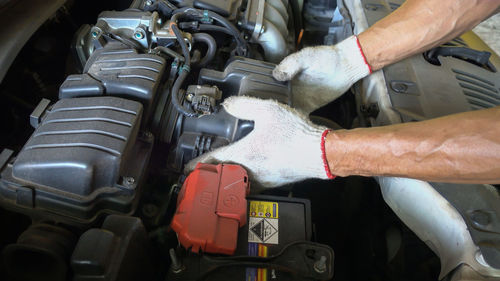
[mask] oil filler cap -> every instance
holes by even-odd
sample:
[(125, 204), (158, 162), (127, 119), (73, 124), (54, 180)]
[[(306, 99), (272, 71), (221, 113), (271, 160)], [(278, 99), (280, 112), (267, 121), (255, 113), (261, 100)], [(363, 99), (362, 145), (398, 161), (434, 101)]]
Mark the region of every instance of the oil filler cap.
[(217, 165), (199, 163), (194, 170), (186, 179), (181, 189), (177, 202), (177, 208), (170, 227), (177, 233), (180, 244), (196, 253), (201, 251), (208, 253), (233, 254), (237, 246), (238, 228), (244, 226), (247, 221), (247, 203), (246, 198), (250, 189), (247, 172), (241, 166), (221, 164)]

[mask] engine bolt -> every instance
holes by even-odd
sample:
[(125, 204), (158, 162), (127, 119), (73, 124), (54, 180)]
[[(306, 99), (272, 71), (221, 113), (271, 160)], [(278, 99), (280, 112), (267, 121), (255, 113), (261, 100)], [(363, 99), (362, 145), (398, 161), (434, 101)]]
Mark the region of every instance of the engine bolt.
[(139, 40), (140, 40), (144, 38), (144, 34), (140, 31), (136, 31), (134, 34), (134, 37)]
[(132, 177), (124, 177), (123, 180), (126, 185), (133, 185), (135, 183), (135, 179)]
[(486, 226), (490, 224), (491, 222), (491, 215), (486, 212), (481, 210), (477, 210), (470, 214), (470, 216), (471, 218), (474, 223), (482, 226)]
[(325, 272), (327, 268), (326, 264), (327, 258), (325, 256), (321, 256), (319, 260), (314, 263), (314, 270), (319, 273), (323, 273)]
[(407, 93), (408, 89), (408, 85), (403, 82), (391, 82), (390, 87), (397, 93)]
[(95, 38), (97, 38), (100, 34), (101, 32), (99, 28), (95, 27), (94, 26), (91, 30), (91, 32), (90, 32), (92, 37)]
[(192, 101), (192, 100), (194, 96), (191, 92), (190, 94), (187, 95), (186, 98), (187, 101)]
[(148, 1), (147, 0), (145, 4), (147, 5), (145, 6), (151, 6), (153, 3), (153, 1), (149, 0)]

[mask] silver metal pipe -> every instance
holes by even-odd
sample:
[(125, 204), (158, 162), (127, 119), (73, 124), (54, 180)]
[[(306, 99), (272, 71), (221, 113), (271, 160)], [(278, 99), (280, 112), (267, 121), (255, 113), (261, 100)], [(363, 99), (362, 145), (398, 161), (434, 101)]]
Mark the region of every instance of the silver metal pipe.
[(263, 24), (264, 30), (257, 39), (257, 41), (263, 48), (266, 59), (267, 60), (274, 63), (278, 63), (286, 56), (287, 52), (287, 45), (285, 39), (277, 27), (267, 19), (264, 19)]
[(496, 278), (500, 277), (500, 271), (488, 265), (485, 261), (478, 246), (476, 246), (460, 213), (439, 193), (427, 182), (412, 179), (387, 177), (378, 178), (384, 200), (396, 214), (421, 240), (427, 244), (432, 251), (440, 258), (441, 264), (440, 280), (446, 276), (460, 265), (465, 264), (481, 275)]
[(287, 6), (284, 4), (282, 0), (267, 0), (266, 3), (270, 5), (276, 9), (277, 10), (278, 10), (281, 16), (285, 21), (286, 22), (288, 22), (288, 18), (289, 16), (287, 10)]
[(266, 19), (272, 23), (280, 32), (283, 37), (286, 38), (288, 34), (287, 22), (281, 15), (279, 11), (268, 3), (266, 1), (264, 9), (264, 19)]

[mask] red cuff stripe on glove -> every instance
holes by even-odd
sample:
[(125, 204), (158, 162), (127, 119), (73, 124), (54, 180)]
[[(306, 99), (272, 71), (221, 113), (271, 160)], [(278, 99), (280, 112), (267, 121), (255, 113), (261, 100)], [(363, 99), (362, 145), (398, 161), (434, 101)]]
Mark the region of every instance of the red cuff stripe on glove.
[(367, 66), (369, 70), (369, 73), (372, 74), (372, 69), (370, 65), (368, 63), (365, 56), (360, 44), (359, 39), (357, 36), (355, 36), (356, 38), (357, 45), (360, 52), (363, 58), (364, 62)]
[(326, 137), (330, 131), (330, 130), (326, 129), (322, 134), (321, 139), (321, 144), (322, 158), (323, 162), (327, 177), (330, 179), (334, 179), (336, 176), (331, 173), (326, 157), (326, 153), (325, 146)]

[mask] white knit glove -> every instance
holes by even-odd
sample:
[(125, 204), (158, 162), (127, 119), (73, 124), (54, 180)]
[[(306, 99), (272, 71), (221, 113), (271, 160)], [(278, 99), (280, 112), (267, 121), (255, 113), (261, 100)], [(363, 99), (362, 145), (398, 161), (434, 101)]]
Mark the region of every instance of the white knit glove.
[(358, 40), (356, 36), (352, 36), (334, 46), (325, 46), (309, 47), (288, 56), (274, 69), (273, 76), (280, 81), (285, 81), (290, 80), (295, 77), (292, 81), (293, 101), (293, 105), (307, 114), (327, 104), (336, 99), (348, 90), (357, 81), (371, 73), (371, 69), (365, 58)]
[(324, 139), (328, 131), (325, 127), (318, 126), (312, 123), (302, 114), (290, 107), (272, 100), (263, 100), (251, 97), (241, 96), (227, 98), (223, 103), (224, 110), (237, 118), (254, 121), (254, 129), (247, 136), (232, 144), (215, 150), (190, 161), (185, 168), (185, 172), (191, 172), (198, 162), (207, 163), (214, 163), (218, 162), (239, 164), (245, 167), (251, 179), (257, 182), (264, 187), (272, 187), (311, 178), (318, 178), (322, 179), (333, 178), (328, 167), (324, 152)]

